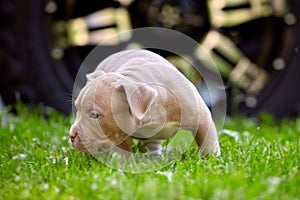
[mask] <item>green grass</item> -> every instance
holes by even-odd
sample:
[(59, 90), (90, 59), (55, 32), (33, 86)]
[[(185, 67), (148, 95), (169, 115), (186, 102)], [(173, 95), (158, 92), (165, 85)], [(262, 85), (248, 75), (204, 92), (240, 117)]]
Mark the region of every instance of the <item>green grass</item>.
[(300, 151), (300, 119), (284, 120), (279, 123), (268, 115), (262, 115), (259, 120), (240, 118), (227, 118), (223, 133), (220, 137), (220, 142), (222, 149), (222, 155), (218, 157), (211, 156), (201, 160), (193, 147), (183, 155), (168, 166), (153, 172), (136, 174), (123, 172), (107, 167), (93, 157), (80, 152), (70, 146), (67, 137), (67, 132), (72, 121), (71, 117), (67, 118), (53, 112), (48, 119), (44, 118), (38, 110), (30, 111), (20, 105), (17, 116), (2, 113), (0, 119), (2, 123), (0, 130), (0, 199), (129, 199), (184, 199), (290, 199), (300, 199), (300, 189), (299, 159)]

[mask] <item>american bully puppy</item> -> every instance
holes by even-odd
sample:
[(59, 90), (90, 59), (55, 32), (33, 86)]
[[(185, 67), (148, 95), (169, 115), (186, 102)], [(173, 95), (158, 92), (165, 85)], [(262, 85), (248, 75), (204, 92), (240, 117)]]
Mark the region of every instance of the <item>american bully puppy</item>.
[(209, 110), (202, 99), (194, 85), (171, 64), (166, 60), (160, 56), (152, 52), (145, 50), (126, 50), (112, 55), (102, 61), (92, 73), (87, 75), (87, 84), (80, 92), (75, 102), (77, 113), (75, 121), (71, 127), (69, 132), (69, 136), (73, 146), (84, 152), (94, 153), (95, 152), (104, 152), (119, 149), (121, 153), (127, 152), (131, 152), (131, 142), (132, 138), (136, 138), (140, 140), (141, 145), (150, 153), (161, 153), (161, 146), (162, 140), (172, 137), (180, 130), (190, 130), (193, 134), (195, 140), (202, 152), (202, 156), (206, 156), (209, 153), (220, 154), (220, 149), (216, 129)]

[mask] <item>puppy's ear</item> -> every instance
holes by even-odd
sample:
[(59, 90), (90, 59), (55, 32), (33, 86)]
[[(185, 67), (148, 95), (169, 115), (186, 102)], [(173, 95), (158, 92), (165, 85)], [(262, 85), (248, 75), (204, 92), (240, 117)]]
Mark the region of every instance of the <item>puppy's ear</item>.
[(86, 75), (87, 81), (87, 83), (97, 78), (98, 77), (99, 77), (105, 74), (105, 72), (101, 70), (97, 70), (93, 72)]
[(150, 107), (155, 101), (157, 99), (158, 93), (155, 89), (150, 86), (133, 83), (121, 83), (117, 88), (117, 90), (123, 93), (124, 95), (125, 100), (128, 104), (130, 108), (131, 113), (139, 120), (143, 119), (143, 118)]

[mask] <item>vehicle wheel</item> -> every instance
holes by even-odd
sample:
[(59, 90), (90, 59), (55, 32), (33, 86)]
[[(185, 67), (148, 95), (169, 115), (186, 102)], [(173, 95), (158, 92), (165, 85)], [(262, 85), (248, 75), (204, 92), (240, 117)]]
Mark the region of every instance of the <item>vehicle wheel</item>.
[[(208, 52), (216, 64), (227, 87), (228, 114), (241, 113), (249, 115), (256, 115), (263, 111), (272, 113), (277, 117), (299, 114), (300, 110), (300, 94), (297, 90), (300, 80), (297, 76), (300, 72), (299, 63), (300, 38), (296, 36), (300, 34), (300, 2), (295, 0), (287, 1), (262, 0), (250, 1), (225, 1), (221, 3), (217, 0), (198, 1), (190, 0), (100, 1), (87, 2), (82, 0), (68, 1), (50, 0), (46, 1), (30, 0), (26, 4), (19, 1), (2, 0), (0, 6), (12, 4), (9, 14), (0, 17), (6, 22), (2, 35), (5, 45), (4, 63), (12, 62), (1, 66), (13, 66), (5, 69), (5, 76), (1, 81), (1, 93), (5, 102), (10, 103), (15, 100), (16, 91), (19, 91), (21, 98), (31, 103), (43, 102), (65, 113), (70, 112), (70, 105), (67, 101), (67, 97), (71, 92), (74, 79), (82, 61), (98, 42), (102, 41), (111, 36), (103, 33), (109, 30), (113, 33), (139, 27), (154, 26), (169, 28), (179, 31), (193, 38)], [(213, 72), (212, 67), (196, 48), (194, 57), (204, 65), (206, 69)], [(107, 48), (113, 44), (105, 44), (102, 48)], [(197, 71), (191, 66), (189, 71)]]
[(0, 29), (1, 49), (1, 67), (2, 71), (0, 81), (0, 93), (2, 96), (5, 104), (13, 104), (17, 101), (21, 101), (32, 105), (36, 105), (40, 103), (50, 106), (65, 114), (69, 114), (71, 109), (71, 102), (68, 102), (68, 97), (71, 93), (73, 84), (73, 80), (63, 64), (61, 65), (52, 60), (49, 53), (49, 43), (47, 33), (45, 28), (46, 24), (46, 17), (44, 9), (46, 1), (36, 0), (21, 1), (15, 0), (0, 0), (1, 23), (3, 24)]

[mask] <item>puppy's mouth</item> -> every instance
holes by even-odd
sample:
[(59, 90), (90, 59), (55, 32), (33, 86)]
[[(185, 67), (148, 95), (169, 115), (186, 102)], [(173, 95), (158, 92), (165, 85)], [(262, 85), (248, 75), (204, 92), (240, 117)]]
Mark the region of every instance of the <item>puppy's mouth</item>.
[(86, 139), (84, 143), (79, 137), (78, 135), (73, 141), (71, 141), (72, 146), (85, 153), (90, 153), (87, 147), (90, 146), (91, 142), (88, 142)]
[(70, 131), (69, 135), (72, 146), (85, 153), (91, 154), (96, 153), (101, 153), (113, 151), (116, 147), (124, 141), (128, 137), (118, 137), (116, 138), (114, 134), (105, 135), (105, 137), (101, 135), (98, 135), (94, 137), (88, 136), (90, 135), (85, 134), (80, 131), (79, 127), (78, 127), (72, 131)]
[(96, 140), (90, 139), (83, 139), (83, 140), (79, 137), (71, 143), (76, 148), (85, 153), (91, 153), (89, 154), (103, 152), (108, 152), (112, 150), (113, 150), (114, 145), (113, 144), (111, 141), (101, 142), (97, 142)]

